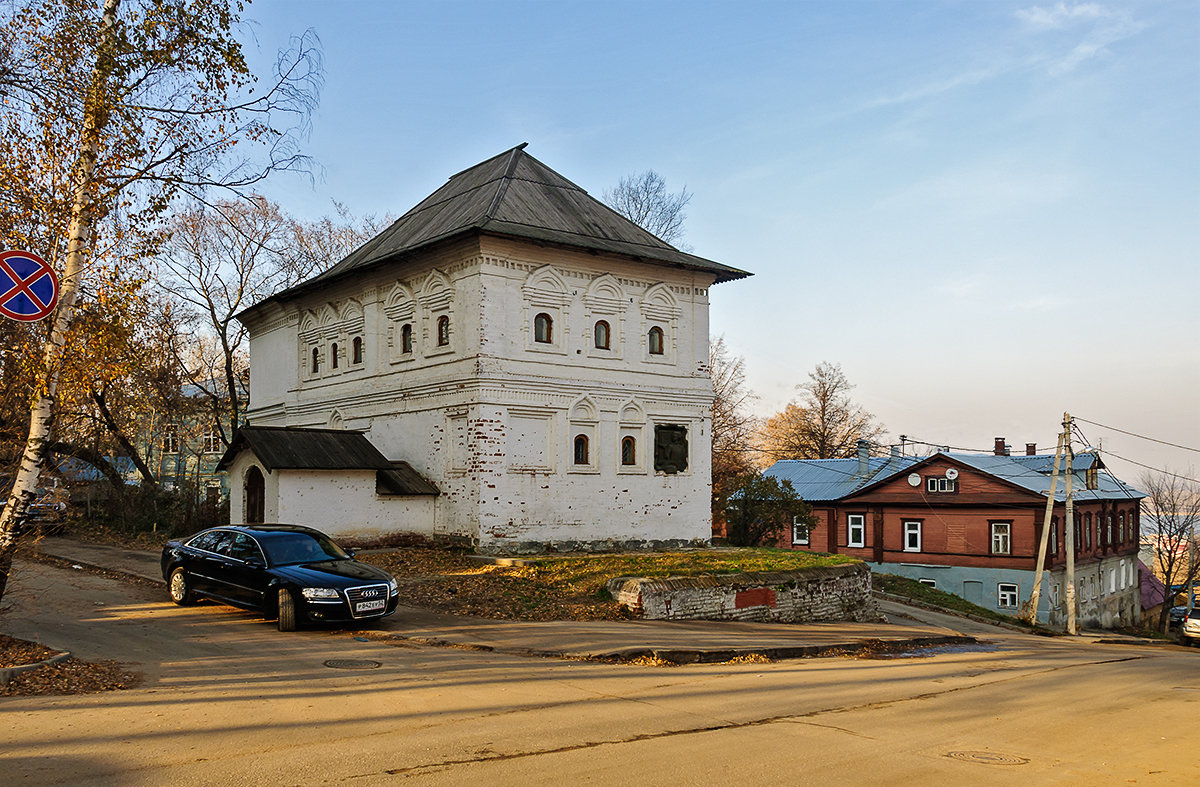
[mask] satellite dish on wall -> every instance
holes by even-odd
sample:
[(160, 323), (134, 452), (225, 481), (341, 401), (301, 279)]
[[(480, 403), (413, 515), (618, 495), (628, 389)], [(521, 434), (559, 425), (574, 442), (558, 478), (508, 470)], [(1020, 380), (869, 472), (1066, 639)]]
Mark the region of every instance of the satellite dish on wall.
[(954, 480), (958, 478), (960, 472), (955, 468), (948, 468), (945, 473), (946, 478), (950, 480)]
[(917, 473), (913, 473), (908, 476), (908, 482), (911, 486), (916, 487), (920, 486), (921, 482), (921, 476)]

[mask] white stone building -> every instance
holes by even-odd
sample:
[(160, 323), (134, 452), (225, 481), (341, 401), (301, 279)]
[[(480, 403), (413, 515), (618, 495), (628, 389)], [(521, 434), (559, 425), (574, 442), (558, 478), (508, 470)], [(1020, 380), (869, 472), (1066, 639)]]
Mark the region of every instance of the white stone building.
[[(253, 439), (235, 441), (221, 462), (229, 470), (233, 521), (285, 520), (364, 541), (406, 533), (433, 540), (460, 536), (487, 552), (663, 546), (707, 541), (710, 534), (710, 409), (713, 395), (708, 372), (708, 292), (712, 284), (742, 278), (747, 273), (679, 251), (620, 216), (523, 151), (524, 144), (462, 172), (361, 248), (317, 277), (255, 305), (240, 316), (251, 336), (251, 402), (246, 418), (256, 427), (288, 427), (269, 434), (277, 444), (293, 431), (306, 440), (285, 460), (263, 461)], [(358, 431), (379, 453), (371, 460), (359, 449), (327, 455), (313, 429)], [(380, 461), (407, 463), (426, 487), (388, 484)]]

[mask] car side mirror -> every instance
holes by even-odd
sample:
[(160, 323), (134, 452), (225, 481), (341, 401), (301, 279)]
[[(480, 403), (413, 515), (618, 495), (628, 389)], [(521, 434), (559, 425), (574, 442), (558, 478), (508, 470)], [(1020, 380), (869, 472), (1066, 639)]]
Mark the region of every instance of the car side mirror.
[(264, 568), (265, 564), (262, 560), (254, 558), (250, 558), (245, 561), (245, 565), (249, 568), (258, 569)]

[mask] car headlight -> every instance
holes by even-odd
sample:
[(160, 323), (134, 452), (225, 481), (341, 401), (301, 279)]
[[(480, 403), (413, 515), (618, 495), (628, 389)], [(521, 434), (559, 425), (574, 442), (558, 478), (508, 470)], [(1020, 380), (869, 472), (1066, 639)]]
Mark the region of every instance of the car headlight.
[(337, 589), (317, 587), (305, 587), (301, 592), (305, 599), (310, 600), (336, 600), (341, 599)]
[(387, 583), (389, 588), (389, 595), (398, 595), (398, 584), (395, 579), (390, 578)]

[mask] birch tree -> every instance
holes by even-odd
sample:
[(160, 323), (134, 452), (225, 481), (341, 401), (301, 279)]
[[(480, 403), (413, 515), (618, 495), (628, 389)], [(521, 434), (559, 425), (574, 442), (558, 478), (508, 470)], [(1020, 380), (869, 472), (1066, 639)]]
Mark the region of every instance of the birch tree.
[(0, 522), (0, 599), (6, 587), (17, 538), (35, 492), (47, 448), (53, 440), (64, 344), (74, 321), (76, 298), (95, 265), (114, 258), (136, 259), (149, 254), (161, 239), (158, 217), (181, 192), (200, 198), (209, 188), (246, 189), (275, 170), (303, 168), (306, 160), (298, 154), (297, 133), (303, 132), (320, 86), (319, 60), (313, 37), (300, 37), (279, 57), (273, 77), (261, 85), (253, 78), (235, 34), (242, 4), (228, 0), (74, 0), (18, 0), (11, 3), (0, 36), (5, 62), (0, 78), (0, 205), (18, 217), (6, 244), (39, 251), (60, 271), (60, 301), (44, 327), (25, 445)]

